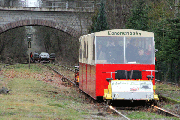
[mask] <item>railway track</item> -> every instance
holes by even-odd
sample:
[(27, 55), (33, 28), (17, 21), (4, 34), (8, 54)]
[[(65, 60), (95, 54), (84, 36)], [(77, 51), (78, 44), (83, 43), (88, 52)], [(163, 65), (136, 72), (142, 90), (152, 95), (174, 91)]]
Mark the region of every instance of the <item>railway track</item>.
[(162, 108), (157, 106), (153, 106), (153, 109), (161, 114), (163, 114), (167, 116), (171, 116), (175, 117), (180, 118), (180, 116), (176, 114)]
[[(162, 114), (167, 116), (171, 116), (175, 117), (180, 118), (180, 116), (174, 113), (169, 111), (157, 106), (153, 106), (150, 108), (152, 108), (151, 112), (156, 112), (154, 113)], [(125, 107), (117, 108), (116, 110), (116, 106), (114, 106), (108, 105), (104, 103), (102, 104), (107, 108), (108, 108), (117, 114), (128, 120), (129, 120), (131, 119), (127, 117), (118, 110), (126, 109)], [(73, 84), (75, 86), (77, 86), (75, 82), (73, 82), (74, 80), (61, 73), (55, 69), (50, 66), (48, 66), (49, 68), (58, 74), (61, 75), (61, 79), (64, 83), (64, 81), (68, 81), (68, 83)], [(60, 66), (66, 69), (67, 70), (74, 72), (75, 72), (74, 70), (62, 65), (53, 64), (59, 66)], [(138, 107), (136, 108), (133, 109), (136, 110), (134, 109), (139, 109)], [(131, 109), (132, 111), (132, 108)]]
[(112, 106), (107, 105), (109, 106), (108, 107), (119, 115), (123, 117), (128, 120), (130, 120), (130, 118), (129, 118), (116, 109)]
[(73, 80), (67, 77), (63, 74), (59, 72), (50, 66), (48, 66), (48, 67), (58, 74), (61, 75), (62, 78), (61, 78), (63, 82), (66, 80), (67, 80), (71, 83), (76, 86), (76, 84), (77, 83), (73, 82)]
[[(164, 109), (160, 107), (156, 106), (152, 106), (151, 108), (152, 110), (150, 111), (158, 114), (162, 114), (166, 116), (171, 116), (175, 117), (180, 118), (180, 117), (179, 115), (172, 112)], [(131, 119), (126, 116), (127, 115), (121, 114), (123, 113), (119, 110), (125, 109), (123, 108), (125, 107), (119, 108), (115, 106), (111, 106), (104, 103), (103, 104), (106, 108), (110, 109), (112, 114), (115, 113), (120, 116), (121, 116), (125, 119), (129, 120)], [(61, 80), (64, 81), (68, 81), (68, 83), (73, 85), (76, 86), (78, 86), (74, 83), (73, 79), (72, 79), (68, 77), (64, 74), (63, 74), (52, 67), (51, 66), (47, 66), (45, 63), (45, 66), (49, 68), (61, 76)], [(60, 66), (69, 71), (74, 72), (74, 70), (69, 68), (65, 66), (57, 65)], [(6, 65), (2, 67), (7, 67), (11, 65)], [(135, 110), (139, 108), (134, 108), (134, 110)], [(131, 109), (132, 111), (132, 108), (129, 108), (129, 110)]]
[[(74, 81), (72, 80), (71, 79), (67, 77), (63, 74), (59, 72), (50, 66), (48, 66), (49, 68), (58, 74), (61, 75), (61, 80), (64, 81), (68, 80), (71, 84), (74, 84), (72, 85), (79, 87), (75, 84), (77, 83), (72, 82)], [(129, 120), (131, 119), (127, 117), (113, 107), (108, 105), (104, 103), (103, 104), (105, 107), (110, 109), (110, 111), (111, 109), (113, 113), (114, 112), (126, 119)], [(63, 67), (70, 71), (75, 72), (75, 71), (71, 69), (66, 67), (66, 66), (61, 65), (57, 65)], [(64, 80), (65, 79), (67, 80)]]

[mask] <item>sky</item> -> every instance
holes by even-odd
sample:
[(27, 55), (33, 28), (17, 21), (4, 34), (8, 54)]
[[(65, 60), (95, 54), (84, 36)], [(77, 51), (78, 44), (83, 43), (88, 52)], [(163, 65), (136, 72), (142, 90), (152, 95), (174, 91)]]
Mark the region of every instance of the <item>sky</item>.
[(26, 7), (38, 7), (39, 6), (38, 2), (39, 4), (38, 0), (21, 0), (21, 1), (26, 3)]

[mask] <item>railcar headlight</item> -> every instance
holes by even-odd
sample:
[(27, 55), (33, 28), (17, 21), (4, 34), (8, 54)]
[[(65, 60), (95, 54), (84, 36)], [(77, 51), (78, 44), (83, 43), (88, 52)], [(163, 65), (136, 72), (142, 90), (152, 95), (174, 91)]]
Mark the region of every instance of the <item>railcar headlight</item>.
[(119, 95), (120, 94), (116, 93), (115, 92), (114, 97), (119, 97)]
[(111, 80), (113, 80), (113, 78), (107, 78), (105, 79), (109, 82)]

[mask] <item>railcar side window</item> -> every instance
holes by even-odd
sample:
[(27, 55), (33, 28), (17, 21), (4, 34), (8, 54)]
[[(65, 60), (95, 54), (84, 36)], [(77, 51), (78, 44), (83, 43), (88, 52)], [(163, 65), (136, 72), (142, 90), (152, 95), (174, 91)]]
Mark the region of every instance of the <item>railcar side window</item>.
[(86, 42), (84, 40), (84, 49), (83, 54), (83, 58), (86, 58)]
[(87, 42), (87, 46), (86, 50), (87, 48), (86, 59), (88, 59), (88, 50), (89, 52), (88, 45), (88, 40)]
[(95, 60), (95, 39), (93, 39), (93, 60)]
[(82, 62), (82, 45), (80, 41), (79, 55), (79, 61)]

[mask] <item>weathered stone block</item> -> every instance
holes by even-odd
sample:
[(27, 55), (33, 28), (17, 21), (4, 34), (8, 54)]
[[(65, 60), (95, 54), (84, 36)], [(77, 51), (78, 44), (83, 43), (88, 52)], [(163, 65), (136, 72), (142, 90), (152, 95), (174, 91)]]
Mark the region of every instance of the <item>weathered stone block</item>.
[[(4, 18), (2, 19), (0, 19), (0, 32), (3, 32), (10, 29), (21, 26), (33, 25), (37, 25), (48, 26), (52, 28), (58, 29), (68, 33), (69, 34), (75, 37), (79, 36), (80, 35), (81, 27), (83, 33), (87, 33), (87, 30), (88, 28), (91, 24), (91, 19), (90, 19), (92, 12), (88, 12), (84, 13), (81, 11), (82, 12), (66, 11), (49, 11), (35, 10), (37, 11), (29, 10), (23, 10), (19, 11), (15, 10), (5, 10), (5, 11), (1, 9), (0, 12), (0, 18)], [(80, 23), (81, 20), (81, 25)]]

